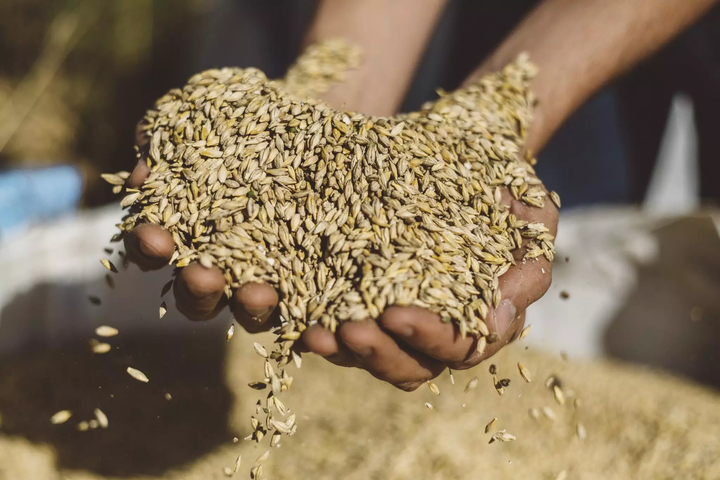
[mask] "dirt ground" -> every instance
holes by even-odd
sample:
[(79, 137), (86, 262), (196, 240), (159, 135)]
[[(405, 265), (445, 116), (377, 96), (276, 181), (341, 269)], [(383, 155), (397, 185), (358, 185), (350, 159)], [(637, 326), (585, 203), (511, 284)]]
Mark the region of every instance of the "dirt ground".
[[(267, 479), (554, 479), (565, 470), (569, 479), (720, 479), (720, 394), (677, 379), (644, 369), (605, 362), (579, 363), (526, 349), (521, 341), (495, 358), (500, 375), (513, 381), (501, 398), (493, 388), (487, 364), (467, 372), (454, 372), (455, 386), (445, 373), (437, 382), (442, 394), (436, 397), (426, 387), (410, 395), (381, 384), (362, 371), (339, 369), (317, 358), (307, 357), (301, 370), (291, 367), (296, 382), (281, 398), (298, 415), (298, 434), (283, 440), (263, 466)], [(5, 359), (0, 363), (0, 480), (61, 480), (140, 479), (206, 480), (226, 478), (223, 467), (232, 467), (239, 453), (244, 463), (236, 478), (246, 478), (254, 460), (268, 448), (245, 441), (233, 445), (232, 438), (248, 435), (249, 419), (258, 394), (245, 386), (263, 366), (250, 347), (255, 337), (239, 334), (227, 345), (215, 330), (212, 335), (194, 335), (174, 338), (126, 339), (114, 352), (93, 358), (84, 346), (56, 351), (37, 351), (23, 358)], [(92, 410), (100, 405), (111, 421), (108, 430), (76, 431), (77, 422), (92, 419)], [(483, 427), (496, 416), (498, 428), (518, 436), (515, 442), (489, 444)], [(569, 398), (564, 407), (557, 404), (544, 382), (551, 373), (558, 376)], [(142, 384), (125, 375), (122, 366), (139, 362), (145, 365), (151, 383)], [(63, 407), (74, 411), (74, 417), (64, 425), (52, 426), (48, 418)], [(557, 420), (530, 418), (529, 408), (552, 407)], [(521, 361), (533, 374), (533, 383), (525, 384), (517, 372), (516, 361)], [(476, 374), (481, 379), (476, 389), (464, 394), (464, 385)], [(587, 439), (580, 443), (575, 432), (578, 421), (587, 429)], [(580, 399), (580, 407), (572, 407), (574, 396)], [(431, 402), (436, 408), (429, 411), (423, 403)]]

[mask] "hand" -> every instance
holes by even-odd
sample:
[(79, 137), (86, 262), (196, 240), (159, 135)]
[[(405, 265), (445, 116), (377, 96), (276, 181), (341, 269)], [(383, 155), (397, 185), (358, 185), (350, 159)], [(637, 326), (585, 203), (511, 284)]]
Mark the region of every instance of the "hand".
[[(267, 284), (250, 284), (237, 289), (229, 301), (224, 294), (225, 277), (218, 267), (207, 269), (195, 261), (186, 267), (181, 269), (173, 284), (173, 290), (178, 310), (191, 320), (207, 320), (215, 317), (228, 304), (239, 324), (252, 333), (268, 330), (273, 324), (273, 313), (278, 302), (277, 292)], [(156, 270), (168, 265), (175, 249), (173, 239), (170, 233), (160, 226), (148, 224), (138, 226), (126, 235), (124, 241), (128, 259), (139, 266), (143, 271)], [(139, 188), (151, 172), (144, 159), (139, 161), (126, 182), (127, 187)], [(141, 150), (147, 147), (149, 141), (143, 130), (141, 121), (136, 130), (137, 144)]]
[[(541, 297), (549, 287), (551, 280), (551, 264), (544, 257), (523, 262), (524, 251), (515, 252), (516, 265), (510, 268), (499, 280), (503, 302), (489, 312), (486, 323), (495, 341), (487, 345), (481, 354), (477, 352), (475, 337), (462, 338), (453, 323), (444, 323), (439, 316), (421, 308), (389, 306), (378, 319), (341, 324), (334, 334), (318, 324), (304, 331), (298, 346), (322, 356), (335, 364), (363, 368), (376, 377), (405, 390), (414, 390), (424, 382), (438, 376), (445, 368), (468, 369), (494, 354), (518, 335), (524, 325), (524, 313), (527, 307)], [(215, 317), (228, 303), (239, 324), (251, 333), (267, 330), (278, 324), (278, 294), (270, 285), (262, 283), (246, 284), (232, 292), (229, 300), (225, 294), (225, 274), (218, 267), (206, 268), (195, 262), (180, 270), (174, 283), (174, 293), (178, 309), (190, 319), (205, 320)], [(172, 235), (158, 225), (144, 224), (127, 233), (125, 239), (128, 258), (145, 270), (161, 268), (169, 262), (175, 250)], [(544, 208), (529, 207), (516, 200), (505, 190), (504, 201), (518, 219), (544, 224), (554, 237), (559, 213), (549, 199)], [(129, 187), (140, 187), (151, 172), (142, 158), (126, 182)], [(148, 138), (139, 124), (138, 129), (138, 147), (147, 149)]]
[[(412, 391), (449, 368), (459, 370), (471, 368), (493, 355), (518, 336), (524, 326), (526, 308), (540, 298), (549, 289), (553, 264), (543, 257), (522, 262), (522, 252), (515, 251), (516, 264), (499, 279), (503, 299), (497, 309), (490, 311), (487, 323), (491, 333), (497, 333), (499, 339), (487, 345), (481, 356), (476, 350), (476, 339), (471, 337), (462, 338), (453, 323), (444, 323), (439, 316), (419, 307), (388, 307), (377, 322), (371, 320), (342, 324), (335, 335), (318, 324), (304, 331), (302, 339), (309, 350), (338, 365), (363, 368), (377, 378), (386, 381), (403, 390)], [(558, 210), (549, 200), (543, 208), (529, 207), (513, 199), (508, 192), (504, 197), (512, 212), (520, 219), (545, 224), (553, 236), (557, 233)]]
[[(376, 377), (409, 392), (438, 375), (446, 368), (467, 369), (490, 357), (515, 338), (523, 328), (526, 308), (541, 297), (550, 286), (552, 265), (543, 257), (522, 262), (522, 252), (516, 251), (517, 264), (499, 279), (503, 299), (497, 310), (491, 310), (487, 322), (490, 332), (497, 333), (498, 341), (488, 344), (482, 355), (476, 352), (475, 338), (461, 338), (454, 324), (443, 323), (438, 315), (417, 307), (388, 307), (377, 322), (371, 320), (342, 324), (335, 334), (319, 325), (312, 326), (304, 332), (301, 343), (310, 351), (324, 357), (337, 365), (363, 368)], [(252, 333), (269, 330), (277, 321), (278, 293), (269, 284), (247, 284), (235, 291), (229, 301), (224, 295), (225, 279), (220, 268), (207, 269), (196, 262), (181, 269), (174, 283), (174, 293), (178, 310), (192, 320), (207, 320), (213, 318), (228, 304), (239, 324)], [(172, 236), (160, 226), (142, 224), (125, 236), (125, 243), (129, 258), (144, 270), (153, 270), (167, 265), (174, 251)], [(542, 222), (555, 236), (559, 212), (549, 200), (543, 209), (526, 206), (506, 193), (505, 200), (517, 217), (532, 222)], [(128, 186), (139, 187), (150, 172), (144, 161), (140, 161), (127, 181)]]

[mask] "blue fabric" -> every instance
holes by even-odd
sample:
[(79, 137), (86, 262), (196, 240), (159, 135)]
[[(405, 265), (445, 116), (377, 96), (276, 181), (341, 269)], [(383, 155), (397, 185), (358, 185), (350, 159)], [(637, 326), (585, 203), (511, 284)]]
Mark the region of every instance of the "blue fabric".
[(600, 92), (575, 112), (557, 132), (539, 155), (536, 171), (548, 189), (555, 190), (560, 194), (563, 207), (568, 208), (586, 205), (612, 203), (627, 203), (629, 196), (629, 184), (628, 157), (617, 120), (616, 93), (611, 89), (606, 89)]
[(13, 170), (0, 173), (0, 238), (5, 237), (10, 233), (35, 222), (54, 218), (71, 211), (77, 208), (81, 197), (83, 185), (82, 176), (77, 168), (70, 166), (60, 166), (51, 168), (20, 170)]

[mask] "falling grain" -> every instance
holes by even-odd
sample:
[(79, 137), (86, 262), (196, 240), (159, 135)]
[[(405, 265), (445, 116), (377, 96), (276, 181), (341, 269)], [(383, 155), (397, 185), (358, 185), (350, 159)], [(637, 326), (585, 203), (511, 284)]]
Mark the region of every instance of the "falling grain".
[(497, 377), (493, 375), (492, 379), (494, 388), (495, 388), (498, 395), (502, 396), (504, 393), (504, 387), (501, 382), (497, 379)]
[(519, 372), (522, 377), (527, 383), (531, 383), (531, 375), (528, 369), (520, 362), (518, 362), (517, 365)]
[(112, 337), (117, 336), (119, 332), (116, 328), (108, 326), (100, 326), (95, 329), (96, 336), (97, 335), (101, 337)]
[(506, 432), (507, 431), (503, 429), (492, 436), (488, 443), (492, 444), (496, 441), (503, 442), (510, 442), (516, 440), (515, 436)]
[(258, 355), (259, 355), (264, 358), (268, 358), (269, 357), (267, 351), (264, 346), (263, 346), (256, 342), (254, 342), (253, 346)]
[(519, 336), (519, 340), (521, 340), (525, 338), (528, 334), (530, 332), (531, 326), (532, 325), (527, 325), (529, 326), (524, 327), (521, 332)]
[(139, 370), (135, 369), (131, 367), (127, 367), (127, 373), (134, 378), (139, 381), (144, 383), (148, 383), (149, 381), (148, 377), (142, 372)]
[(497, 422), (497, 418), (493, 418), (485, 427), (485, 432), (486, 434), (493, 430), (495, 427)]
[(541, 411), (544, 416), (549, 420), (551, 421), (555, 421), (557, 417), (556, 416), (555, 412), (549, 407), (542, 407)]
[(257, 458), (254, 465), (257, 466), (261, 464), (267, 460), (270, 456), (271, 454), (271, 450), (267, 450), (261, 455)]
[(467, 392), (477, 387), (477, 386), (479, 382), (479, 377), (475, 376), (468, 382), (463, 392)]
[(98, 354), (103, 354), (108, 353), (111, 349), (112, 348), (110, 344), (97, 342), (98, 343), (94, 343), (91, 347), (93, 353)]
[(108, 428), (109, 423), (107, 417), (103, 411), (98, 408), (97, 407), (94, 411), (95, 416), (100, 427), (104, 429)]
[(100, 260), (101, 264), (108, 270), (114, 273), (118, 273), (118, 271), (114, 264), (109, 260), (104, 258)]
[(583, 424), (581, 423), (577, 423), (576, 428), (576, 434), (578, 441), (583, 442), (587, 437), (587, 433), (585, 428)]
[(72, 416), (72, 412), (68, 410), (61, 410), (56, 413), (51, 417), (50, 422), (55, 425), (63, 424), (69, 420)]
[(228, 342), (232, 339), (234, 335), (235, 329), (234, 323), (232, 324), (231, 324), (226, 333), (226, 342)]

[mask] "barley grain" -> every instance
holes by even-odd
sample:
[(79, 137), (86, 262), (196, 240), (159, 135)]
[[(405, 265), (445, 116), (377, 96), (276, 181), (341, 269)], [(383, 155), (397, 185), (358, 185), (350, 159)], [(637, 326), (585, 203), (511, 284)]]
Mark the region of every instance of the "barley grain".
[(119, 331), (116, 328), (108, 326), (100, 326), (95, 329), (96, 336), (97, 335), (101, 337), (112, 337), (118, 335)]
[(525, 381), (529, 383), (531, 382), (531, 375), (528, 369), (524, 367), (524, 366), (521, 362), (517, 362), (517, 366), (520, 374)]
[(93, 410), (97, 420), (97, 421), (100, 427), (104, 429), (108, 428), (109, 424), (108, 418), (107, 417), (103, 411), (98, 408), (97, 408)]
[(485, 427), (485, 433), (489, 433), (492, 429), (493, 430), (497, 422), (497, 418), (493, 418)]
[(131, 376), (137, 380), (144, 383), (148, 383), (149, 381), (148, 377), (142, 372), (138, 370), (131, 367), (127, 367), (126, 372)]
[(72, 417), (72, 412), (68, 410), (61, 410), (56, 413), (51, 417), (50, 422), (55, 425), (62, 424), (68, 421)]

